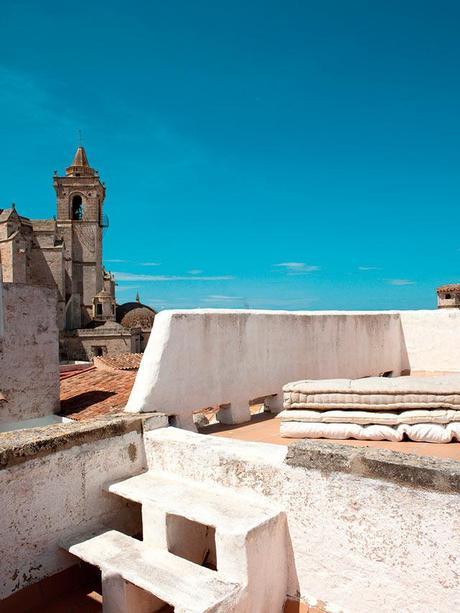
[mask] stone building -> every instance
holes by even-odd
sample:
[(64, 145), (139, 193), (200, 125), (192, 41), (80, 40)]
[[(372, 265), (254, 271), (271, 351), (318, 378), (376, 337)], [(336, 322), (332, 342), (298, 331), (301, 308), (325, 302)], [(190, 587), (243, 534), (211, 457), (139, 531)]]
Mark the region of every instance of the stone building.
[(25, 283), (2, 282), (0, 258), (0, 431), (11, 429), (19, 422), (27, 422), (29, 426), (45, 424), (43, 419), (49, 417), (48, 423), (52, 423), (52, 418), (59, 409), (59, 376), (58, 331), (56, 323), (56, 292), (49, 287), (32, 286)]
[[(52, 287), (57, 289), (57, 322), (60, 333), (60, 354), (62, 360), (82, 360), (115, 352), (139, 352), (144, 350), (150, 330), (132, 320), (124, 323), (117, 321), (117, 308), (115, 296), (115, 280), (112, 274), (104, 269), (102, 262), (103, 230), (109, 225), (103, 210), (106, 191), (97, 171), (91, 167), (84, 148), (79, 146), (71, 165), (67, 168), (64, 176), (60, 176), (55, 172), (53, 183), (57, 198), (56, 215), (53, 219), (32, 220), (18, 214), (14, 206), (0, 211), (0, 252), (4, 282)], [(125, 313), (141, 308), (151, 314), (150, 321), (151, 326), (155, 312), (144, 305), (123, 305)]]
[(447, 284), (437, 288), (437, 308), (460, 308), (460, 284)]

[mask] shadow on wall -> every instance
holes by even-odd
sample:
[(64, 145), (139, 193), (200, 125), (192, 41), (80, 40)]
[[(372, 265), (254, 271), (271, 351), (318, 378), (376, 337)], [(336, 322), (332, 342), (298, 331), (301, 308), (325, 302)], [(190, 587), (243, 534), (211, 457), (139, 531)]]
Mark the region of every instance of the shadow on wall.
[(59, 354), (61, 362), (77, 360), (87, 360), (88, 356), (81, 339), (71, 332), (67, 332), (64, 337), (61, 335), (59, 342)]
[(406, 343), (403, 325), (401, 318), (399, 320), (400, 331), (401, 363), (401, 370), (400, 375), (410, 375), (410, 362), (407, 348)]

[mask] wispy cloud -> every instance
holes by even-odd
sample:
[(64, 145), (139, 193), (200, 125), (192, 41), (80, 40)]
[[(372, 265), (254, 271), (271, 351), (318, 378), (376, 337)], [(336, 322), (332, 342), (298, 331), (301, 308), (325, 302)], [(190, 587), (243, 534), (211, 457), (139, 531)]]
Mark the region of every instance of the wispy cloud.
[(118, 281), (160, 282), (169, 281), (225, 281), (234, 279), (234, 277), (230, 275), (212, 276), (186, 276), (164, 275), (149, 275), (120, 272), (114, 272), (115, 278)]
[(133, 292), (138, 290), (138, 286), (136, 285), (124, 285), (122, 286), (118, 286), (117, 291), (117, 293), (121, 292), (132, 291), (134, 291)]
[(244, 300), (244, 298), (240, 296), (218, 295), (209, 295), (202, 298), (203, 303), (204, 302), (228, 302), (239, 301)]
[(416, 283), (416, 281), (405, 279), (386, 279), (387, 283), (394, 286), (403, 286), (412, 285)]
[(203, 270), (197, 269), (193, 269), (188, 271), (187, 270), (188, 274), (194, 275), (198, 275), (203, 273)]
[(121, 259), (115, 258), (113, 259), (105, 259), (104, 261), (107, 263), (127, 263), (135, 265), (145, 266), (149, 267), (152, 266), (160, 266), (161, 264), (157, 262), (138, 262), (125, 259)]
[(289, 274), (303, 274), (320, 270), (320, 267), (315, 265), (309, 265), (305, 263), (301, 262), (285, 262), (279, 263), (274, 265), (275, 267), (284, 269)]
[(358, 266), (358, 270), (363, 271), (372, 271), (381, 270), (379, 267), (373, 266)]

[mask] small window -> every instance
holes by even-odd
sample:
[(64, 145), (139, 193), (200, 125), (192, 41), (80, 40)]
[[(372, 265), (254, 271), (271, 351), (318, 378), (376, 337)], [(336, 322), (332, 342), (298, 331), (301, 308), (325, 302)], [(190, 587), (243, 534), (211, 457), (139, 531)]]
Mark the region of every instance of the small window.
[(75, 195), (72, 199), (72, 219), (75, 220), (82, 220), (83, 214), (83, 212), (82, 199), (80, 195)]
[(445, 299), (451, 299), (451, 295), (450, 293), (446, 293), (445, 295)]
[[(98, 357), (103, 356), (106, 352), (106, 348), (101, 346), (96, 346), (92, 347), (93, 356)], [(105, 348), (105, 352), (104, 350)]]
[(96, 303), (96, 314), (97, 316), (101, 316), (102, 314), (102, 304), (100, 303)]

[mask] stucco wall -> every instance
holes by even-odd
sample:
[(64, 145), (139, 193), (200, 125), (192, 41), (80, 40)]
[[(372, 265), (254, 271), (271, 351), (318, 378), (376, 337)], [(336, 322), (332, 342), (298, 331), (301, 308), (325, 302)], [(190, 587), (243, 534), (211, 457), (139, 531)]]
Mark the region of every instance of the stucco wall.
[(3, 283), (3, 335), (0, 346), (0, 390), (5, 396), (7, 400), (0, 409), (0, 422), (18, 421), (40, 417), (59, 411), (59, 373), (58, 334), (56, 318), (56, 289), (18, 284)]
[(244, 421), (248, 416), (248, 400), (265, 395), (279, 394), (284, 383), (304, 378), (361, 377), (393, 370), (397, 374), (407, 366), (402, 348), (399, 315), (395, 313), (249, 311), (212, 310), (186, 311), (163, 311), (156, 316), (151, 335), (127, 407), (129, 411), (163, 411), (173, 415), (185, 415), (203, 407), (231, 403), (234, 421)]
[[(362, 613), (377, 611), (384, 613), (433, 611), (447, 613), (458, 610), (460, 605), (460, 536), (457, 522), (460, 515), (459, 472), (450, 469), (450, 462), (419, 459), (421, 467), (414, 465), (413, 456), (388, 452), (385, 469), (389, 478), (374, 478), (359, 474), (360, 455), (368, 453), (364, 448), (346, 449), (344, 455), (350, 466), (345, 467), (339, 452), (329, 458), (298, 457), (285, 446), (246, 442), (201, 435), (173, 428), (168, 428), (145, 434), (147, 462), (151, 468), (190, 478), (211, 487), (216, 483), (247, 493), (259, 493), (280, 504), (287, 514), (292, 551), (289, 573), (289, 594), (311, 604), (318, 604), (327, 611)], [(370, 474), (376, 465), (379, 473), (378, 458), (369, 457), (367, 464)], [(429, 482), (423, 486), (416, 484), (421, 474)], [(435, 488), (442, 480), (446, 489), (451, 491)], [(343, 446), (322, 444), (340, 450)]]
[[(62, 570), (75, 563), (75, 559), (61, 550), (59, 546), (66, 539), (106, 527), (117, 529), (132, 534), (136, 533), (140, 528), (138, 512), (121, 499), (104, 493), (102, 488), (106, 482), (140, 473), (145, 465), (141, 427), (110, 437), (98, 431), (89, 441), (83, 442), (90, 433), (76, 433), (74, 444), (65, 433), (81, 426), (49, 426), (49, 431), (56, 430), (64, 433), (59, 440), (49, 440), (49, 452), (45, 455), (39, 450), (43, 443), (37, 442), (37, 457), (28, 458), (25, 462), (4, 467), (0, 472), (0, 558), (1, 562), (0, 583), (0, 600), (28, 585)], [(34, 446), (27, 442), (27, 450)]]
[(460, 310), (454, 309), (438, 310), (401, 311), (400, 315), (403, 335), (403, 340), (407, 355), (409, 366), (412, 371), (426, 371), (451, 372), (460, 371)]

